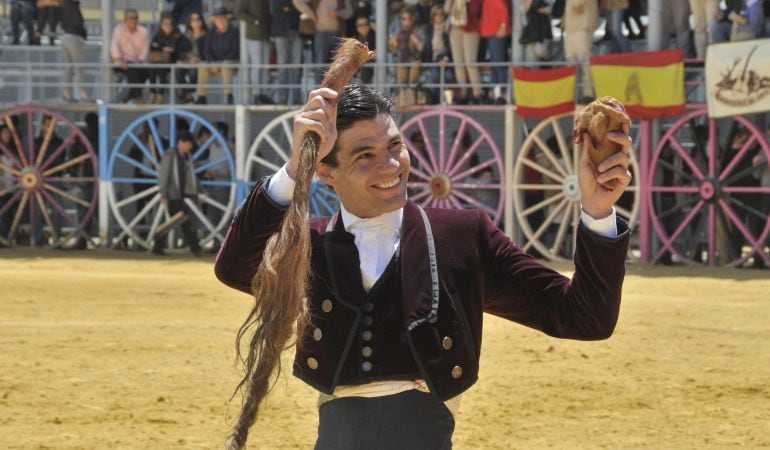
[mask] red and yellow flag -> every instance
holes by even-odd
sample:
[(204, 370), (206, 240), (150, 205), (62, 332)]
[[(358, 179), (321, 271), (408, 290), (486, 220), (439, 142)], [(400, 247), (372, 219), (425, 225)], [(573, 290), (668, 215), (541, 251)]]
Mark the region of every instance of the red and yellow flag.
[(591, 67), (593, 80), (597, 97), (608, 96), (614, 97), (624, 104), (630, 116), (634, 118), (655, 118), (681, 115), (684, 111), (685, 100), (683, 51), (678, 49), (653, 52), (638, 52), (614, 54), (591, 57)]
[(565, 68), (537, 70), (521, 68), (514, 68), (514, 91), (517, 113), (523, 118), (545, 118), (551, 116), (573, 111), (574, 107), (575, 87), (575, 66), (564, 67)]

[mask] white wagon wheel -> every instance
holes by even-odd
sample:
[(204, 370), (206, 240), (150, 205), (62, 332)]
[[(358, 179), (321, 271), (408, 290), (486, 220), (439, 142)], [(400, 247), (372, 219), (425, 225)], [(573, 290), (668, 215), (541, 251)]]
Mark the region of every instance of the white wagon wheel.
[[(234, 156), (226, 140), (213, 125), (202, 117), (184, 110), (164, 109), (146, 114), (134, 120), (118, 138), (110, 154), (108, 166), (109, 179), (108, 194), (110, 208), (122, 231), (113, 241), (113, 247), (129, 237), (138, 245), (148, 249), (152, 247), (158, 227), (167, 222), (170, 218), (167, 210), (161, 206), (158, 184), (158, 173), (163, 153), (176, 143), (176, 125), (178, 120), (183, 119), (188, 123), (189, 129), (195, 135), (200, 128), (206, 128), (211, 134), (210, 138), (193, 150), (192, 158), (201, 189), (196, 202), (186, 199), (186, 203), (195, 215), (194, 219), (204, 234), (200, 241), (203, 246), (215, 239), (222, 241), (235, 206), (236, 185)], [(181, 231), (173, 230), (166, 235), (166, 248), (172, 252), (180, 252), (188, 248), (189, 244), (181, 242)], [(204, 160), (205, 155), (216, 145), (225, 152), (213, 160)]]
[[(293, 131), (293, 121), (296, 111), (291, 111), (283, 114), (270, 121), (256, 137), (249, 150), (246, 157), (246, 166), (245, 177), (247, 182), (251, 185), (259, 179), (276, 172), (290, 159)], [(330, 216), (335, 212), (339, 205), (339, 200), (333, 190), (314, 177), (311, 187), (309, 209), (311, 217)]]
[[(546, 118), (533, 128), (523, 143), (515, 161), (513, 176), (513, 203), (518, 225), (527, 239), (522, 248), (526, 251), (536, 250), (544, 257), (554, 260), (571, 259), (574, 249), (574, 238), (579, 223), (581, 194), (578, 182), (577, 166), (581, 149), (579, 145), (573, 143), (571, 137), (574, 121), (573, 112)], [(636, 149), (632, 153), (631, 170), (633, 179), (616, 206), (616, 213), (627, 220), (632, 227), (636, 222), (640, 206), (638, 165), (635, 157)], [(640, 139), (633, 139), (637, 146)]]

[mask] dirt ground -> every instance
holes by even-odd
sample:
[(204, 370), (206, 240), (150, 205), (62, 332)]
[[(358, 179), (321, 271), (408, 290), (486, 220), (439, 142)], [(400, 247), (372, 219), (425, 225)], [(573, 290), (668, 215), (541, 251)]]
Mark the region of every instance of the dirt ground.
[[(8, 449), (119, 449), (221, 448), (226, 432), (227, 401), (240, 375), (233, 365), (235, 332), (249, 309), (250, 298), (218, 284), (212, 273), (212, 257), (198, 259), (175, 257), (160, 259), (131, 253), (100, 251), (76, 253), (0, 249), (0, 447)], [(457, 449), (602, 448), (770, 448), (770, 272), (744, 269), (670, 268), (635, 264), (628, 267), (621, 317), (614, 336), (608, 341), (588, 343), (557, 340), (490, 316), (486, 318), (480, 380), (463, 398), (454, 439)], [(314, 391), (289, 375), (278, 384), (259, 423), (251, 430), (250, 449), (312, 448), (317, 420)], [(237, 413), (238, 402), (234, 400), (232, 415)], [(568, 264), (556, 267), (568, 272)]]

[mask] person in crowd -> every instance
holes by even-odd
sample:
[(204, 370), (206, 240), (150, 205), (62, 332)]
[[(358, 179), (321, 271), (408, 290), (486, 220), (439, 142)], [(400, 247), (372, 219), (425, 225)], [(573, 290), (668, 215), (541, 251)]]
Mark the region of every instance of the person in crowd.
[[(0, 248), (6, 245), (2, 242), (10, 239), (11, 215), (16, 209), (16, 202), (11, 203), (12, 198), (18, 184), (15, 180), (12, 171), (13, 165), (12, 161), (4, 152), (0, 151)], [(12, 134), (5, 122), (0, 122), (0, 145), (12, 155), (16, 153), (15, 141), (13, 141)]]
[(594, 0), (566, 0), (564, 15), (562, 21), (564, 32), (563, 38), (565, 58), (568, 61), (577, 65), (578, 75), (577, 82), (581, 103), (588, 103), (594, 95), (589, 62), (592, 54), (593, 36), (598, 24), (598, 3)]
[[(623, 17), (623, 21), (629, 33), (629, 38), (633, 40), (638, 39), (644, 39), (646, 34), (645, 27), (641, 20), (641, 16), (645, 14), (643, 4), (643, 0), (629, 0), (629, 6), (624, 12)], [(631, 25), (633, 21), (638, 31), (635, 32)]]
[[(37, 28), (38, 38), (44, 35), (48, 36), (49, 42), (50, 45), (54, 45), (58, 25), (61, 18), (61, 10), (62, 0), (37, 0), (36, 4), (38, 13), (37, 22)], [(45, 33), (46, 24), (48, 26), (49, 32)]]
[[(200, 189), (191, 155), (194, 144), (193, 135), (187, 130), (177, 130), (176, 146), (164, 152), (161, 161), (159, 173), (159, 188), (162, 206), (167, 210), (169, 217), (173, 217), (181, 211), (186, 217), (180, 223), (184, 238), (191, 251), (195, 256), (199, 256), (202, 251), (197, 236), (197, 231), (194, 225), (195, 215), (186, 201), (197, 202), (197, 196)], [(169, 230), (165, 232), (155, 236), (152, 253), (164, 256), (164, 236)]]
[(278, 104), (289, 105), (300, 104), (302, 100), (299, 86), (301, 81), (301, 69), (298, 65), (302, 63), (302, 39), (299, 32), (300, 14), (291, 0), (270, 0), (271, 12), (271, 28), (270, 33), (275, 44), (276, 60), (279, 65), (293, 65), (293, 67), (283, 67), (279, 69), (278, 82), (280, 86), (277, 90)]
[[(171, 13), (165, 12), (161, 16), (160, 25), (154, 35), (150, 44), (150, 62), (154, 64), (161, 64), (163, 65), (176, 64), (181, 55), (185, 55), (191, 50), (191, 42), (181, 33), (176, 24)], [(169, 84), (169, 77), (171, 70), (168, 66), (159, 68), (152, 68), (149, 70), (150, 90), (150, 96), (149, 103), (154, 104), (164, 104), (166, 88), (164, 86)]]
[(202, 59), (208, 66), (199, 68), (198, 73), (197, 104), (207, 104), (207, 93), (210, 74), (217, 74), (221, 72), (227, 104), (233, 105), (233, 77), (235, 69), (231, 65), (237, 63), (240, 57), (240, 38), (238, 28), (229, 23), (229, 11), (223, 8), (218, 8), (212, 15), (214, 26), (206, 35), (203, 42)]
[(657, 6), (661, 9), (656, 11), (649, 10), (651, 31), (647, 36), (648, 51), (656, 51), (668, 48), (671, 34), (675, 36), (674, 48), (683, 49), (686, 58), (694, 56), (691, 43), (690, 35), (691, 31), (689, 23), (690, 11), (689, 2), (682, 0), (675, 1), (661, 1)]
[(743, 6), (743, 0), (726, 0), (724, 9), (718, 7), (714, 16), (714, 20), (709, 30), (710, 36), (710, 43), (729, 42), (732, 28), (732, 22), (729, 18), (733, 12), (740, 13)]
[(21, 44), (21, 27), (24, 26), (27, 36), (27, 43), (30, 45), (39, 45), (39, 40), (35, 34), (34, 22), (37, 15), (37, 9), (35, 4), (35, 0), (11, 0), (10, 18), (12, 31), (12, 45), (17, 45)]
[[(756, 154), (752, 159), (752, 163), (755, 168), (752, 175), (759, 181), (759, 186), (766, 189), (770, 189), (770, 164), (765, 154), (760, 148)], [(770, 217), (770, 195), (762, 195), (759, 201), (759, 211), (766, 219)], [(765, 260), (761, 255), (754, 255), (753, 267), (766, 269), (768, 265)], [(760, 236), (766, 224), (755, 217), (754, 222), (755, 235)], [(770, 142), (770, 123), (767, 127), (766, 139)], [(764, 246), (770, 246), (770, 233), (764, 243)], [(769, 256), (766, 251), (766, 256)]]
[(424, 41), (424, 28), (416, 23), (417, 16), (416, 11), (412, 5), (407, 5), (401, 11), (401, 26), (394, 35), (389, 36), (388, 47), (393, 56), (393, 61), (397, 64), (396, 71), (396, 82), (399, 86), (399, 100), (402, 105), (415, 103), (413, 86), (418, 82), (421, 69), (420, 65)]
[[(480, 36), (480, 25), (482, 6), (482, 0), (447, 0), (444, 5), (445, 12), (448, 14), (450, 26), (449, 33), (452, 57), (455, 64), (455, 75), (458, 83), (462, 85), (460, 89), (461, 94), (455, 99), (455, 103), (462, 104), (466, 103), (479, 104), (481, 100), (481, 79), (479, 69), (477, 65)], [(467, 81), (470, 80), (472, 95), (468, 98), (465, 94)]]
[(123, 23), (117, 25), (113, 31), (111, 43), (111, 55), (112, 61), (115, 65), (114, 71), (125, 76), (131, 86), (122, 100), (125, 104), (132, 101), (138, 104), (144, 103), (141, 85), (148, 79), (148, 69), (140, 66), (147, 63), (149, 51), (149, 34), (147, 29), (138, 23), (139, 15), (136, 9), (130, 8), (125, 10)]
[(246, 44), (249, 64), (253, 66), (250, 69), (250, 87), (253, 94), (253, 104), (273, 104), (274, 100), (268, 95), (269, 75), (268, 70), (265, 66), (269, 64), (271, 28), (276, 27), (278, 24), (271, 23), (270, 0), (237, 0), (234, 12), (234, 17), (244, 22), (246, 31)]
[[(352, 36), (359, 41), (367, 44), (368, 48), (373, 51), (376, 51), (376, 32), (372, 29), (370, 20), (368, 16), (358, 16), (355, 20), (355, 34)], [(360, 72), (360, 78), (362, 82), (368, 84), (372, 82), (374, 73), (374, 69), (369, 65), (365, 65)]]
[(437, 0), (418, 0), (415, 6), (415, 10), (417, 14), (417, 25), (429, 25), (431, 22), (431, 12), (434, 6), (437, 6), (438, 4)]
[(604, 12), (605, 18), (610, 27), (613, 40), (617, 51), (624, 53), (631, 51), (631, 47), (630, 42), (623, 32), (623, 20), (624, 12), (629, 8), (629, 0), (601, 0), (601, 7)]
[(449, 27), (446, 13), (441, 5), (435, 5), (431, 11), (431, 20), (425, 31), (425, 41), (423, 47), (423, 61), (434, 64), (429, 69), (431, 77), (431, 83), (438, 86), (430, 88), (431, 97), (434, 103), (441, 103), (441, 84), (450, 82), (454, 76), (454, 71), (448, 65), (451, 60), (451, 48), (448, 31)]
[[(480, 27), (480, 36), (486, 40), (490, 63), (495, 64), (503, 63), (509, 60), (507, 50), (510, 39), (512, 22), (510, 11), (510, 0), (483, 0)], [(509, 84), (508, 67), (500, 65), (492, 67), (491, 80), (493, 87), (490, 97), (484, 97), (485, 103), (507, 104), (504, 88)]]
[[(205, 164), (213, 164), (205, 172), (203, 176), (206, 180), (222, 182), (228, 182), (231, 177), (230, 168), (228, 164), (222, 162), (231, 152), (227, 145), (224, 145), (218, 141), (214, 141), (209, 148), (207, 158), (202, 162)], [(207, 187), (207, 194), (211, 199), (219, 203), (222, 207), (226, 206), (229, 200), (230, 188), (229, 186), (211, 186)], [(205, 214), (210, 223), (216, 226), (222, 218), (223, 210), (211, 205), (205, 205)], [(222, 137), (225, 142), (229, 142), (229, 126), (227, 122), (221, 121), (216, 121), (214, 126)], [(221, 243), (215, 236), (213, 243), (213, 251), (218, 250)]]
[(356, 19), (360, 17), (365, 17), (372, 20), (374, 16), (374, 9), (371, 0), (352, 0), (353, 13), (350, 19), (346, 21), (345, 37), (356, 37), (357, 33), (356, 26)]
[[(79, 129), (82, 131), (93, 151), (98, 154), (99, 144), (99, 130), (98, 113), (91, 111), (85, 114), (84, 119), (84, 125)], [(82, 228), (78, 231), (76, 240), (72, 248), (74, 250), (84, 250), (88, 248), (88, 242), (90, 237), (95, 235), (96, 231), (97, 214), (92, 214), (88, 221), (82, 223)], [(93, 179), (95, 174), (93, 162), (88, 159), (69, 169), (70, 174), (76, 178), (89, 178)], [(78, 143), (70, 148), (68, 159), (71, 160), (87, 153), (87, 149), (84, 144)], [(90, 182), (86, 182), (82, 184), (83, 190), (81, 198), (87, 201), (92, 199), (96, 183)], [(80, 204), (75, 204), (78, 217), (84, 217), (88, 208)]]
[(553, 38), (551, 27), (551, 8), (548, 2), (544, 0), (524, 0), (522, 4), (522, 12), (524, 12), (524, 20), (525, 24), (519, 37), (519, 43), (525, 47), (525, 58), (534, 61), (549, 61), (551, 57), (550, 43)]
[(761, 0), (746, 0), (741, 10), (732, 12), (728, 15), (728, 19), (732, 22), (730, 38), (730, 41), (739, 41), (750, 40), (763, 37), (764, 29), (764, 12)]
[[(188, 50), (180, 55), (177, 61), (182, 67), (176, 70), (177, 84), (188, 85), (197, 85), (198, 67), (189, 67), (195, 66), (201, 62), (202, 58), (202, 50), (205, 36), (207, 32), (207, 26), (201, 12), (193, 12), (188, 15), (184, 35), (189, 44)], [(188, 87), (179, 88), (178, 98), (181, 103), (190, 103), (194, 101), (193, 96), (195, 89)]]
[(693, 19), (694, 41), (697, 59), (704, 59), (706, 55), (706, 48), (709, 43), (709, 30), (712, 29), (716, 20), (719, 3), (719, 0), (689, 0), (689, 3)]
[[(314, 63), (326, 66), (331, 60), (332, 54), (337, 44), (337, 40), (345, 30), (343, 22), (353, 16), (353, 9), (350, 0), (315, 0), (311, 2), (317, 5), (313, 8), (310, 0), (293, 0), (293, 4), (301, 13), (310, 18), (315, 25), (314, 44)], [(319, 84), (323, 77), (325, 66), (316, 72), (316, 77)]]
[(85, 79), (85, 69), (81, 65), (84, 61), (85, 41), (87, 34), (82, 13), (80, 7), (80, 0), (63, 0), (61, 11), (61, 22), (63, 33), (60, 38), (64, 58), (65, 84), (63, 92), (64, 100), (68, 102), (74, 101), (73, 92), (73, 79), (79, 94), (79, 100), (84, 103), (89, 101), (88, 91), (84, 85)]
[(172, 4), (170, 12), (172, 13), (174, 23), (179, 24), (183, 24), (187, 22), (191, 14), (194, 13), (202, 14), (203, 10), (203, 4), (202, 0), (166, 0)]

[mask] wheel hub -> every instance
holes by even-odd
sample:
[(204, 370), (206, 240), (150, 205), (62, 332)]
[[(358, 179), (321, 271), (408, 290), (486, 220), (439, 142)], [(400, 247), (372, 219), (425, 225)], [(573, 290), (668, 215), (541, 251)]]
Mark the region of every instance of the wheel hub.
[(452, 183), (450, 178), (445, 174), (441, 173), (436, 175), (431, 179), (430, 183), (430, 187), (432, 195), (437, 199), (441, 200), (447, 198), (450, 194), (452, 190)]
[(562, 186), (562, 190), (565, 197), (571, 201), (576, 202), (580, 201), (581, 197), (581, 193), (578, 179), (577, 175), (572, 174), (566, 177)]
[(38, 188), (41, 184), (42, 178), (36, 168), (30, 167), (26, 167), (21, 171), (20, 180), (21, 185), (24, 189), (29, 190), (34, 190)]
[(712, 202), (719, 198), (721, 194), (721, 186), (718, 180), (714, 178), (709, 177), (702, 181), (699, 187), (699, 192), (703, 200), (708, 202)]

